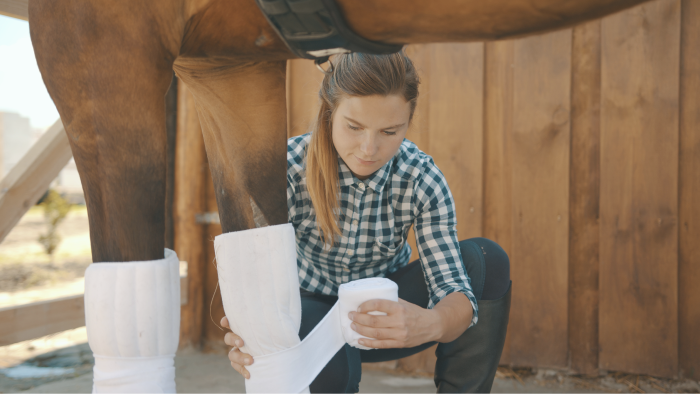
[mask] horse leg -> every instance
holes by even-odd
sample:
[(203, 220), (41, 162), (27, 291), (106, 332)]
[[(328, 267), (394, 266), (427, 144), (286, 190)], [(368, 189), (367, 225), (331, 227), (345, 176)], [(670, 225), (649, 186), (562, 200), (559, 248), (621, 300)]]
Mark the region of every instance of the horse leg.
[(172, 77), (172, 63), (179, 48), (178, 8), (176, 2), (105, 2), (33, 0), (29, 9), (31, 34), (38, 64), (48, 90), (58, 109), (70, 142), (85, 193), (89, 219), (93, 261), (98, 262), (87, 269), (85, 280), (85, 305), (88, 339), (95, 356), (93, 391), (100, 392), (175, 392), (173, 360), (179, 338), (179, 262), (174, 252), (166, 250), (164, 259), (164, 219), (166, 144), (164, 97)]
[(222, 63), (189, 58), (177, 58), (174, 69), (179, 78), (186, 83), (194, 97), (204, 137), (206, 149), (214, 184), (222, 229), (224, 233), (268, 225), (287, 224), (286, 181), (286, 142), (285, 61), (274, 61), (250, 63)]

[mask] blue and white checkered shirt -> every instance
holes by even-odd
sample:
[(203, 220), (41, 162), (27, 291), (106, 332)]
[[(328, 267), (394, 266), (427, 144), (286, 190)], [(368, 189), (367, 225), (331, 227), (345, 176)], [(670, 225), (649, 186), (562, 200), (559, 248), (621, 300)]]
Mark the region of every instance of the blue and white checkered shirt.
[(461, 292), (467, 296), (474, 310), (471, 326), (477, 322), (477, 303), (462, 262), (457, 236), (454, 201), (444, 176), (430, 157), (418, 149), (414, 143), (404, 140), (395, 156), (374, 174), (362, 181), (355, 177), (339, 157), (340, 214), (338, 223), (343, 235), (330, 250), (322, 240), (316, 224), (314, 209), (306, 188), (305, 167), (305, 151), (310, 139), (310, 133), (288, 140), (287, 167), (287, 193), (289, 222), (293, 224), (296, 234), (300, 286), (307, 291), (328, 295), (336, 295), (341, 284), (354, 280), (370, 277), (385, 277), (410, 263), (411, 249), (406, 241), (409, 230), (413, 224), (421, 263), (430, 294), (429, 309), (450, 293)]

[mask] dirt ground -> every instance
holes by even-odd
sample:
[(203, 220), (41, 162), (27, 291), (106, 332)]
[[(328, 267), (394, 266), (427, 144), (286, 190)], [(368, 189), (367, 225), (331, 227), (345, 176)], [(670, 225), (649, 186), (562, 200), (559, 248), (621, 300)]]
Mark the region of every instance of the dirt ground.
[[(94, 360), (86, 342), (87, 338), (85, 327), (0, 348), (0, 393), (12, 392), (61, 393), (90, 393), (92, 388), (92, 368)], [(569, 375), (564, 371), (545, 369), (535, 370), (500, 367), (491, 392), (500, 393), (555, 393), (598, 393), (602, 392), (619, 393), (660, 393), (664, 392), (695, 393), (700, 392), (700, 384), (689, 380), (668, 380), (618, 373), (612, 373), (596, 378), (585, 378)], [(204, 353), (191, 351), (180, 351), (175, 358), (177, 392), (193, 393), (244, 392), (244, 380), (231, 369), (224, 353)], [(424, 393), (435, 392), (435, 387), (431, 376), (408, 376), (374, 369), (372, 364), (365, 364), (359, 393)], [(12, 378), (5, 375), (18, 365), (48, 370), (62, 370), (62, 375), (28, 378)]]
[(0, 292), (5, 293), (40, 287), (46, 287), (83, 277), (85, 269), (91, 261), (91, 256), (87, 212), (84, 206), (75, 206), (58, 226), (58, 232), (62, 240), (54, 254), (53, 259), (44, 251), (43, 247), (38, 241), (39, 236), (47, 231), (47, 225), (40, 207), (33, 207), (19, 222), (0, 245)]
[[(40, 234), (47, 230), (42, 211), (33, 207), (0, 245), (0, 308), (15, 305), (82, 293), (84, 271), (91, 260), (87, 214), (84, 207), (74, 208), (58, 229), (63, 240), (59, 246), (52, 261), (37, 241)], [(0, 347), (0, 393), (13, 392), (91, 392), (93, 358), (88, 346), (85, 327), (40, 338)], [(547, 369), (514, 369), (500, 366), (492, 392), (637, 392), (679, 392), (700, 393), (700, 383), (689, 380), (669, 380), (613, 372), (596, 378), (588, 378), (570, 375), (563, 371)], [(180, 351), (176, 358), (178, 392), (244, 392), (244, 381), (229, 365), (224, 354), (209, 354), (191, 351)], [(430, 376), (406, 376), (364, 365), (360, 393), (425, 393), (436, 391)], [(41, 377), (8, 377), (19, 367), (54, 375)]]

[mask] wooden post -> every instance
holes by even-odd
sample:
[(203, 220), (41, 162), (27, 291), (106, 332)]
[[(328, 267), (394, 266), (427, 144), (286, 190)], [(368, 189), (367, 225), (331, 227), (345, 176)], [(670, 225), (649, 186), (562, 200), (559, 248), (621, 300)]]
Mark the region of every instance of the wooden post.
[(204, 265), (206, 264), (204, 226), (196, 222), (196, 215), (206, 211), (206, 196), (205, 181), (208, 176), (203, 139), (193, 97), (181, 82), (178, 86), (178, 99), (174, 196), (174, 210), (173, 214), (175, 250), (180, 260), (188, 262), (188, 281), (187, 285), (188, 301), (181, 309), (181, 323), (180, 346), (199, 348), (201, 344), (203, 323)]
[(684, 0), (682, 4), (681, 17), (681, 75), (680, 90), (681, 100), (680, 123), (680, 195), (679, 215), (680, 219), (679, 266), (679, 349), (680, 365), (682, 376), (700, 381), (700, 306), (700, 241), (700, 177), (700, 3), (696, 0)]
[(598, 219), (599, 215), (600, 159), (600, 44), (600, 21), (595, 21), (573, 28), (572, 55), (572, 105), (570, 180), (570, 201), (569, 266), (569, 336), (568, 341), (571, 369), (578, 373), (593, 375), (598, 374), (598, 302), (599, 250), (599, 232)]

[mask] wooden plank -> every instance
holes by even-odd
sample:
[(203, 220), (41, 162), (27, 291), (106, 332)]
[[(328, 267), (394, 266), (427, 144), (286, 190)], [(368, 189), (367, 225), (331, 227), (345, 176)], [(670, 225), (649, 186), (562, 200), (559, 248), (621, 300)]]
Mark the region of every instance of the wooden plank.
[(15, 307), (0, 308), (0, 347), (26, 340), (32, 339), (75, 328), (85, 326), (84, 307), (84, 298), (82, 294), (63, 298), (33, 303)]
[[(414, 64), (420, 78), (419, 95), (415, 112), (408, 132), (406, 138), (416, 144), (419, 149), (429, 154), (429, 144), (430, 140), (429, 133), (429, 125), (430, 103), (429, 99), (430, 91), (430, 76), (431, 52), (430, 45), (420, 44), (418, 45), (409, 45), (405, 47), (405, 51)], [(410, 260), (413, 261), (419, 258), (413, 229), (412, 227), (407, 236), (407, 242), (412, 249)]]
[[(0, 308), (0, 347), (23, 341), (33, 339), (71, 329), (85, 326), (84, 294), (70, 296), (27, 304)], [(182, 305), (186, 302), (187, 288), (187, 276), (181, 274), (180, 278), (181, 294), (186, 296), (180, 300)]]
[(680, 136), (680, 175), (679, 184), (680, 188), (679, 211), (680, 222), (679, 263), (679, 359), (682, 375), (693, 380), (700, 380), (700, 289), (700, 243), (700, 177), (700, 2), (693, 0), (684, 0), (682, 4), (681, 17), (681, 29)]
[(597, 375), (598, 371), (598, 287), (599, 265), (599, 228), (598, 224), (600, 175), (600, 64), (601, 60), (600, 21), (595, 21), (573, 28), (572, 55), (571, 136), (570, 200), (569, 269), (569, 337), (570, 367), (576, 374)]
[(318, 95), (324, 74), (317, 69), (312, 61), (304, 59), (296, 59), (287, 61), (287, 95), (288, 137), (298, 136), (309, 132), (317, 118), (319, 107), (319, 100)]
[[(484, 131), (483, 142), (484, 146), (483, 203), (483, 236), (496, 242), (510, 255), (512, 250), (512, 169), (511, 139), (513, 115), (513, 100), (514, 40), (485, 43), (484, 104)], [(500, 362), (500, 364), (511, 364), (510, 347), (513, 326), (511, 322)]]
[(195, 215), (206, 211), (206, 178), (209, 176), (203, 139), (193, 97), (183, 82), (178, 87), (178, 101), (175, 161), (173, 215), (175, 251), (180, 259), (188, 262), (188, 280), (187, 288), (188, 300), (181, 310), (180, 344), (182, 348), (190, 347), (199, 348), (201, 343), (204, 313), (204, 280), (207, 258), (205, 250), (205, 228), (196, 222)]
[(28, 19), (28, 0), (0, 0), (0, 15), (4, 15), (10, 17), (20, 19), (27, 21)]
[[(214, 351), (219, 352), (228, 350), (222, 339), (225, 333), (219, 325), (221, 319), (225, 314), (220, 292), (218, 288), (218, 276), (216, 268), (217, 263), (214, 250), (214, 238), (222, 233), (221, 225), (212, 223), (205, 226), (206, 258), (204, 285), (204, 304), (203, 313), (204, 317), (203, 348), (206, 351)], [(211, 212), (218, 211), (215, 192), (212, 179), (207, 166), (207, 176), (205, 177), (206, 201), (207, 211)]]
[[(483, 43), (472, 44), (434, 44), (424, 47), (426, 55), (429, 56), (430, 66), (422, 78), (423, 85), (421, 93), (425, 92), (430, 99), (427, 110), (428, 141), (434, 160), (445, 176), (455, 200), (458, 226), (458, 236), (460, 240), (482, 235), (482, 195), (483, 75)], [(398, 368), (415, 373), (433, 373), (435, 365), (435, 348), (431, 347), (418, 354), (399, 360)]]
[(600, 368), (666, 377), (677, 376), (678, 368), (678, 213), (680, 1), (655, 1), (605, 19), (602, 23), (600, 235), (600, 297), (599, 318)]
[(516, 41), (514, 49), (514, 105), (512, 143), (513, 247), (511, 254), (511, 274), (514, 279), (513, 298), (510, 316), (511, 332), (510, 357), (513, 364), (543, 367), (564, 367), (568, 365), (567, 310), (568, 280), (568, 230), (570, 121), (571, 29)]
[(431, 49), (431, 59), (429, 91), (430, 100), (428, 121), (429, 127), (429, 144), (434, 160), (445, 176), (454, 198), (456, 207), (458, 236), (460, 240), (482, 235), (483, 194), (483, 105), (484, 43), (473, 43), (471, 44), (432, 44)]
[(64, 131), (63, 125), (60, 119), (49, 128), (0, 182), (0, 243), (4, 239), (14, 226), (21, 218), (41, 197), (47, 190), (52, 182), (70, 159), (72, 155), (68, 139)]

